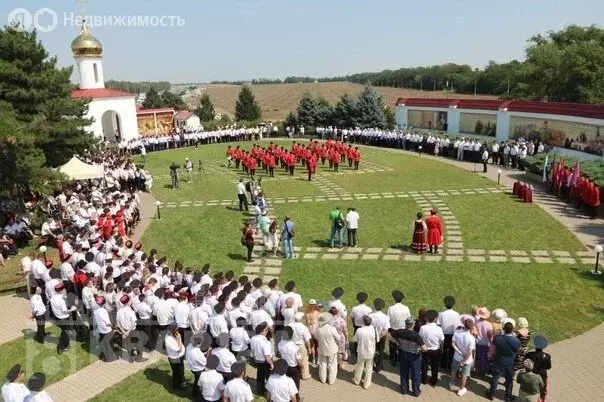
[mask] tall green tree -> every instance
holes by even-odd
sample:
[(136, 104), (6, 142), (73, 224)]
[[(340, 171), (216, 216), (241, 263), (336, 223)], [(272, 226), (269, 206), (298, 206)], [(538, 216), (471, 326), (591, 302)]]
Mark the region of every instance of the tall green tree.
[(144, 109), (151, 109), (160, 108), (164, 107), (164, 103), (162, 98), (159, 93), (155, 88), (156, 87), (151, 87), (147, 93), (145, 99), (142, 104)]
[(195, 114), (199, 115), (200, 120), (204, 122), (206, 121), (210, 121), (214, 120), (216, 114), (214, 106), (208, 94), (204, 93), (200, 99), (200, 102), (198, 106), (195, 110)]
[(358, 125), (356, 102), (354, 99), (347, 94), (343, 95), (335, 106), (333, 112), (332, 121), (335, 126), (342, 128), (350, 128), (357, 127)]
[(56, 57), (51, 57), (38, 39), (36, 32), (19, 31), (13, 27), (0, 28), (0, 100), (11, 105), (16, 120), (22, 129), (32, 134), (33, 147), (41, 149), (44, 156), (44, 164), (55, 167), (68, 161), (74, 154), (82, 153), (97, 141), (84, 129), (92, 122), (85, 118), (89, 101), (84, 99), (73, 99), (71, 94), (74, 87), (71, 83), (72, 67), (58, 68)]
[(252, 92), (250, 88), (246, 84), (241, 88), (238, 99), (236, 103), (235, 112), (235, 120), (240, 121), (242, 120), (247, 121), (255, 121), (260, 120), (262, 116), (260, 107), (256, 101)]
[(312, 128), (316, 127), (318, 118), (319, 111), (319, 107), (317, 99), (308, 91), (306, 91), (300, 100), (297, 110), (298, 124), (307, 128)]
[(396, 124), (396, 119), (394, 110), (388, 107), (384, 107), (384, 113), (386, 120), (386, 126), (385, 128), (389, 130), (393, 130), (395, 128)]
[(168, 91), (164, 91), (161, 95), (161, 99), (162, 107), (171, 107), (177, 110), (183, 110), (187, 109), (187, 106), (183, 99), (181, 95)]
[(356, 104), (357, 118), (357, 124), (362, 128), (378, 128), (382, 129), (386, 128), (386, 117), (384, 112), (385, 108), (382, 95), (377, 92), (371, 85), (366, 85), (365, 89), (360, 94)]
[(318, 101), (317, 127), (318, 126), (326, 127), (334, 124), (332, 122), (334, 112), (332, 107), (327, 100), (323, 98), (319, 98)]
[(535, 99), (543, 99), (551, 101), (563, 101), (595, 104), (604, 102), (604, 46), (604, 30), (596, 26), (584, 27), (572, 25), (560, 31), (549, 32), (547, 36), (539, 35), (530, 38), (526, 53), (527, 57), (525, 65), (523, 91), (525, 96)]

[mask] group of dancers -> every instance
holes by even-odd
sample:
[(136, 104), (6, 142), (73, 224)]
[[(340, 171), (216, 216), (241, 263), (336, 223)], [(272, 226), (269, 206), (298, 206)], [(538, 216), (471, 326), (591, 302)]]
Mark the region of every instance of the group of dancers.
[(267, 148), (254, 144), (248, 152), (238, 146), (234, 148), (229, 145), (226, 151), (226, 155), (229, 168), (234, 162), (236, 170), (240, 168), (253, 179), (259, 166), (270, 177), (274, 177), (274, 170), (277, 164), (293, 177), (297, 163), (307, 169), (308, 181), (312, 181), (312, 176), (315, 174), (319, 159), (324, 166), (328, 162), (329, 168), (335, 172), (339, 172), (339, 166), (347, 162), (350, 169), (358, 170), (361, 158), (361, 154), (358, 148), (340, 141), (328, 140), (322, 144), (317, 141), (310, 140), (307, 144), (294, 141), (290, 150), (276, 145), (271, 141)]
[(427, 251), (431, 253), (438, 253), (438, 248), (442, 243), (444, 239), (444, 233), (443, 222), (437, 215), (437, 209), (431, 209), (429, 217), (424, 220), (422, 211), (417, 213), (417, 218), (413, 224), (413, 234), (411, 247), (411, 251), (415, 253), (421, 254)]

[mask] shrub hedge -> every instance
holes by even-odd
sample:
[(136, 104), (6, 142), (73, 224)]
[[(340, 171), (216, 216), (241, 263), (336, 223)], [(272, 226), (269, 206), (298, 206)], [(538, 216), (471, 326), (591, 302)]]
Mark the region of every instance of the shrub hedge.
[[(603, 188), (604, 184), (604, 159), (598, 160), (584, 160), (577, 158), (558, 155), (555, 155), (556, 161), (563, 159), (565, 162), (565, 166), (573, 167), (578, 160), (580, 164), (579, 166), (582, 174), (584, 173), (588, 175), (590, 179), (594, 180), (596, 184)], [(550, 163), (554, 157), (553, 153), (546, 154), (545, 153), (527, 157), (525, 163), (526, 169), (534, 173), (541, 175), (543, 174), (543, 166), (547, 155), (549, 155), (548, 163)]]

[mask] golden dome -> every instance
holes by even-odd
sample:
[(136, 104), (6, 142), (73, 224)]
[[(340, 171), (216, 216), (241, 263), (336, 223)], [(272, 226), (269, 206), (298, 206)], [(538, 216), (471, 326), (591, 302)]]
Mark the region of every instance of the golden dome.
[(101, 57), (103, 48), (101, 43), (88, 31), (87, 25), (85, 22), (82, 24), (82, 28), (79, 35), (71, 42), (71, 47), (74, 57)]

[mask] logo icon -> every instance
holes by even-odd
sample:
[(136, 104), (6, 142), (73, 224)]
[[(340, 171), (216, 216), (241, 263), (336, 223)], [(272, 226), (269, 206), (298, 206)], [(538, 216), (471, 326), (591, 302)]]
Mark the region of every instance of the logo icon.
[(16, 8), (9, 13), (8, 18), (8, 24), (16, 29), (23, 31), (29, 30), (32, 26), (37, 30), (43, 33), (51, 32), (58, 26), (58, 16), (51, 8), (42, 8), (36, 11), (33, 15), (29, 10), (22, 8)]
[(16, 8), (9, 13), (8, 18), (8, 24), (13, 27), (20, 30), (27, 30), (31, 28), (33, 20), (31, 13), (27, 9), (21, 8)]

